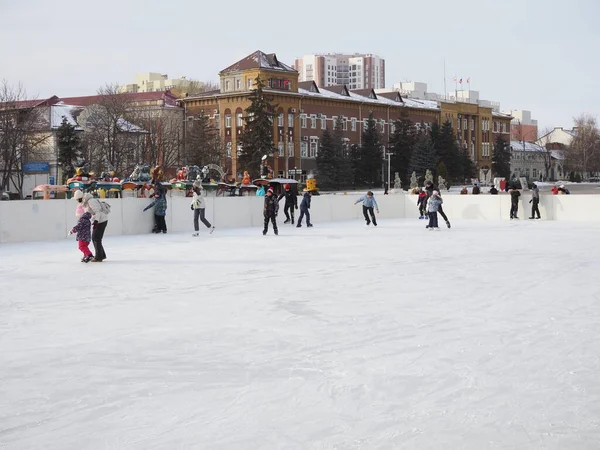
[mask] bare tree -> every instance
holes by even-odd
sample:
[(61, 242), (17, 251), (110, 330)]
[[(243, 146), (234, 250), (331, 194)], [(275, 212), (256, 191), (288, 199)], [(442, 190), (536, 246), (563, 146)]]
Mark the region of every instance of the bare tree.
[(152, 165), (159, 165), (164, 169), (180, 167), (183, 162), (182, 148), (183, 140), (183, 111), (178, 109), (168, 110), (160, 108), (148, 108), (136, 110), (135, 117), (131, 119), (146, 132), (145, 139), (145, 144), (138, 162), (145, 162)]
[(541, 133), (536, 142), (541, 148), (539, 151), (538, 155), (543, 161), (545, 171), (544, 180), (547, 181), (551, 178), (551, 172), (553, 165), (553, 160), (550, 135), (553, 130), (554, 129), (550, 127), (546, 127)]
[(587, 114), (583, 114), (574, 119), (575, 125), (574, 129), (575, 131), (573, 139), (567, 151), (567, 159), (571, 169), (581, 173), (584, 178), (589, 176), (588, 170), (597, 171), (598, 167), (595, 165), (600, 155), (600, 133), (597, 126), (596, 118)]
[(43, 105), (43, 101), (27, 100), (27, 94), (22, 85), (11, 86), (4, 79), (0, 84), (0, 191), (9, 191), (14, 187), (22, 198), (24, 178), (23, 165), (28, 162), (37, 161), (42, 158), (47, 160), (48, 156), (44, 153), (51, 138), (48, 120), (44, 115), (48, 107)]
[(225, 153), (223, 144), (217, 129), (211, 125), (208, 116), (202, 115), (193, 120), (188, 120), (187, 124), (186, 139), (186, 153), (185, 158), (187, 164), (203, 166), (209, 164), (223, 165)]

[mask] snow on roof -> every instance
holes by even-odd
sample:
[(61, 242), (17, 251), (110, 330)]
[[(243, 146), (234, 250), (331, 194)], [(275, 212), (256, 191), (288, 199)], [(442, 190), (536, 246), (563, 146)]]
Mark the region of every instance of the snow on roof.
[(65, 105), (62, 101), (56, 104), (51, 106), (51, 128), (55, 129), (59, 127), (62, 123), (63, 117), (65, 117), (70, 125), (75, 126), (77, 130), (83, 130), (78, 124), (75, 118), (74, 113), (82, 108), (76, 106), (70, 105)]
[(515, 141), (511, 141), (510, 146), (513, 151), (538, 152), (544, 152), (547, 150), (541, 146), (534, 143), (529, 142)]
[(500, 117), (510, 119), (514, 118), (509, 114), (502, 113), (495, 111), (492, 112), (493, 117)]
[(274, 53), (268, 54), (258, 50), (221, 71), (221, 74), (232, 72), (236, 72), (253, 69), (264, 69), (289, 72), (296, 72), (293, 68), (281, 62)]
[(349, 92), (350, 96), (346, 96), (327, 90), (327, 88), (320, 88), (320, 92), (312, 92), (308, 90), (299, 88), (298, 92), (302, 95), (318, 98), (326, 98), (344, 101), (357, 101), (374, 104), (389, 106), (402, 106), (420, 109), (439, 109), (439, 105), (436, 101), (405, 99), (403, 103), (398, 102), (382, 96), (378, 96), (376, 100), (365, 96), (359, 95), (353, 92)]

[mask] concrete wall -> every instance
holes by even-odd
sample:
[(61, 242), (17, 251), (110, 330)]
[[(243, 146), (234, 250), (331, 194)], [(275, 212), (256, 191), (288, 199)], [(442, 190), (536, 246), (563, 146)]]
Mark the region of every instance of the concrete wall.
[[(75, 211), (77, 204), (72, 200), (53, 200), (39, 201), (26, 200), (22, 201), (0, 201), (0, 243), (10, 243), (59, 240), (67, 237), (69, 231), (76, 223)], [(264, 200), (260, 197), (206, 197), (206, 218), (219, 229), (233, 228), (262, 227), (263, 223), (262, 209)], [(107, 236), (145, 234), (151, 232), (154, 219), (152, 209), (143, 213), (143, 208), (152, 201), (148, 199), (125, 198), (121, 199), (105, 199), (112, 207), (106, 232)], [(313, 196), (311, 208), (311, 217), (316, 224), (337, 221), (351, 220), (362, 217), (362, 207), (353, 203), (359, 196), (341, 195)], [(168, 201), (166, 221), (169, 232), (193, 232), (193, 214), (190, 208), (191, 199), (183, 197), (170, 197)], [(403, 195), (378, 196), (382, 219), (404, 217), (405, 202)], [(284, 201), (280, 203), (279, 222), (282, 222)], [(296, 217), (300, 216), (297, 210)]]

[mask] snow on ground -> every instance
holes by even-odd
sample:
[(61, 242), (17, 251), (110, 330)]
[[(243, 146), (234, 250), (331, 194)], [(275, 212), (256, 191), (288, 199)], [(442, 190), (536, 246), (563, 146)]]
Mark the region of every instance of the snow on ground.
[(107, 262), (82, 265), (74, 241), (0, 246), (0, 449), (140, 449), (596, 449), (600, 440), (600, 345), (597, 334), (600, 318), (596, 224), (581, 225), (552, 222), (456, 222), (451, 230), (427, 232), (419, 220), (382, 221), (376, 230), (360, 222), (320, 225), (316, 217), (314, 229), (281, 227), (281, 236), (262, 236), (259, 229), (220, 231), (194, 239), (188, 234), (106, 238)]

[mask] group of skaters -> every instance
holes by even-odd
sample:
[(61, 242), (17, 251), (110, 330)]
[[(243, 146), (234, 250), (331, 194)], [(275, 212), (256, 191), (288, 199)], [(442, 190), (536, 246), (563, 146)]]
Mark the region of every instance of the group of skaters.
[(443, 201), (439, 189), (435, 187), (432, 181), (427, 180), (424, 188), (419, 188), (418, 191), (417, 205), (419, 209), (419, 219), (428, 219), (427, 229), (432, 230), (439, 230), (438, 219), (438, 214), (442, 216), (448, 228), (452, 228), (448, 218), (444, 212), (442, 207)]
[[(269, 224), (272, 224), (274, 234), (278, 236), (278, 228), (276, 218), (279, 211), (279, 204), (282, 199), (285, 199), (284, 206), (284, 212), (286, 219), (283, 223), (294, 225), (298, 228), (302, 227), (302, 221), (306, 216), (306, 226), (310, 228), (312, 227), (310, 212), (312, 192), (305, 189), (300, 205), (298, 207), (298, 197), (295, 191), (291, 189), (290, 184), (285, 184), (284, 189), (279, 196), (275, 196), (273, 188), (269, 187), (266, 192), (265, 197), (263, 211), (264, 220), (263, 235), (268, 234)], [(300, 209), (300, 215), (296, 224), (295, 220), (295, 211)]]

